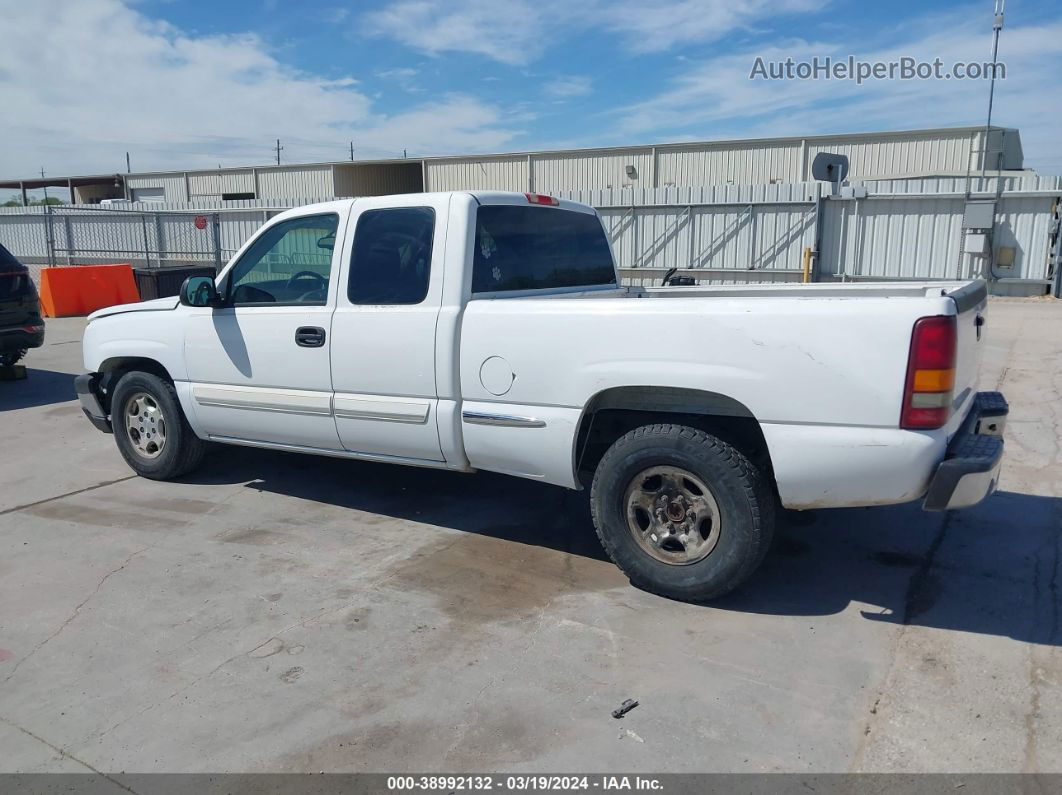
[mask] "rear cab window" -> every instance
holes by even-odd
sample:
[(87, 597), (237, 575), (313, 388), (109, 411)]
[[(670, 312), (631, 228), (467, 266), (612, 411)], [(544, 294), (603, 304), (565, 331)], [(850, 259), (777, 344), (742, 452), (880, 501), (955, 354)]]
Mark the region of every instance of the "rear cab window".
[(616, 286), (616, 276), (609, 244), (599, 219), (595, 214), (550, 207), (509, 205), (482, 205), (477, 211), (472, 283), (472, 293), (490, 293), (576, 287)]

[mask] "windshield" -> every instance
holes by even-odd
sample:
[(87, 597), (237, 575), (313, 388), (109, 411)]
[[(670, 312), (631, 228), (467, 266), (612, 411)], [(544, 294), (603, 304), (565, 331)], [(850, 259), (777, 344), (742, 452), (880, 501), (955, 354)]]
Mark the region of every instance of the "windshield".
[(616, 278), (610, 248), (599, 218), (593, 214), (538, 206), (487, 205), (478, 208), (473, 268), (472, 291), (476, 293), (582, 286), (616, 285)]

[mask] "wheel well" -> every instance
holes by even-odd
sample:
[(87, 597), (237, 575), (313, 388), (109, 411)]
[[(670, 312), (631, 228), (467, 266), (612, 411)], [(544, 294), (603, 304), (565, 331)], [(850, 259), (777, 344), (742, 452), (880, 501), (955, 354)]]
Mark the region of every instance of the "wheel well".
[(116, 357), (104, 361), (100, 367), (100, 396), (104, 411), (110, 412), (110, 397), (115, 386), (124, 374), (131, 372), (138, 371), (150, 373), (173, 384), (173, 380), (164, 366), (157, 361), (146, 357)]
[(656, 423), (665, 423), (686, 425), (716, 436), (742, 452), (773, 482), (773, 472), (768, 448), (759, 423), (748, 408), (738, 401), (718, 393), (698, 390), (661, 387), (623, 387), (604, 391), (593, 398), (582, 415), (576, 439), (578, 476), (584, 483), (588, 483), (605, 452), (619, 438), (635, 428)]

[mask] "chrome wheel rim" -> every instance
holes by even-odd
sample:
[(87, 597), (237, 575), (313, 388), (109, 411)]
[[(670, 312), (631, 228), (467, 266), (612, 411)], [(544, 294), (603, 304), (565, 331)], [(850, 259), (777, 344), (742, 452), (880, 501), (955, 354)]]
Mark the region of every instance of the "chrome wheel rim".
[(127, 434), (135, 452), (141, 457), (148, 459), (157, 458), (165, 448), (167, 428), (165, 417), (159, 405), (153, 396), (144, 392), (137, 392), (127, 400), (124, 413)]
[(671, 565), (689, 565), (704, 559), (713, 551), (718, 542), (722, 528), (718, 506), (711, 491), (702, 480), (687, 470), (672, 466), (655, 466), (642, 471), (631, 480), (624, 498), (626, 516), (629, 530), (640, 547), (655, 560)]

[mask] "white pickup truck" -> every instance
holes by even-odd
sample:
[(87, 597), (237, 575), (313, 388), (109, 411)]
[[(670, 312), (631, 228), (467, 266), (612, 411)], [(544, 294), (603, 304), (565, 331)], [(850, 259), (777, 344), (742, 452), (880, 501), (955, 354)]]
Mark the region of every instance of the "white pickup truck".
[(119, 450), (136, 473), (154, 479), (177, 478), (198, 465), (210, 441), (462, 471), (489, 470), (575, 489), (590, 485), (593, 519), (605, 550), (634, 584), (670, 597), (702, 601), (729, 592), (756, 568), (769, 546), (777, 504), (793, 510), (923, 501), (927, 510), (972, 506), (993, 491), (998, 478), (1007, 405), (1001, 394), (975, 392), (987, 294), (983, 282), (642, 288), (620, 287), (607, 236), (593, 208), (543, 195), (493, 192), (456, 192), (363, 198), (301, 207), (276, 216), (248, 241), (215, 279), (190, 277), (178, 296), (94, 312), (84, 336), (85, 373), (75, 383), (84, 411), (97, 428), (114, 433)]

